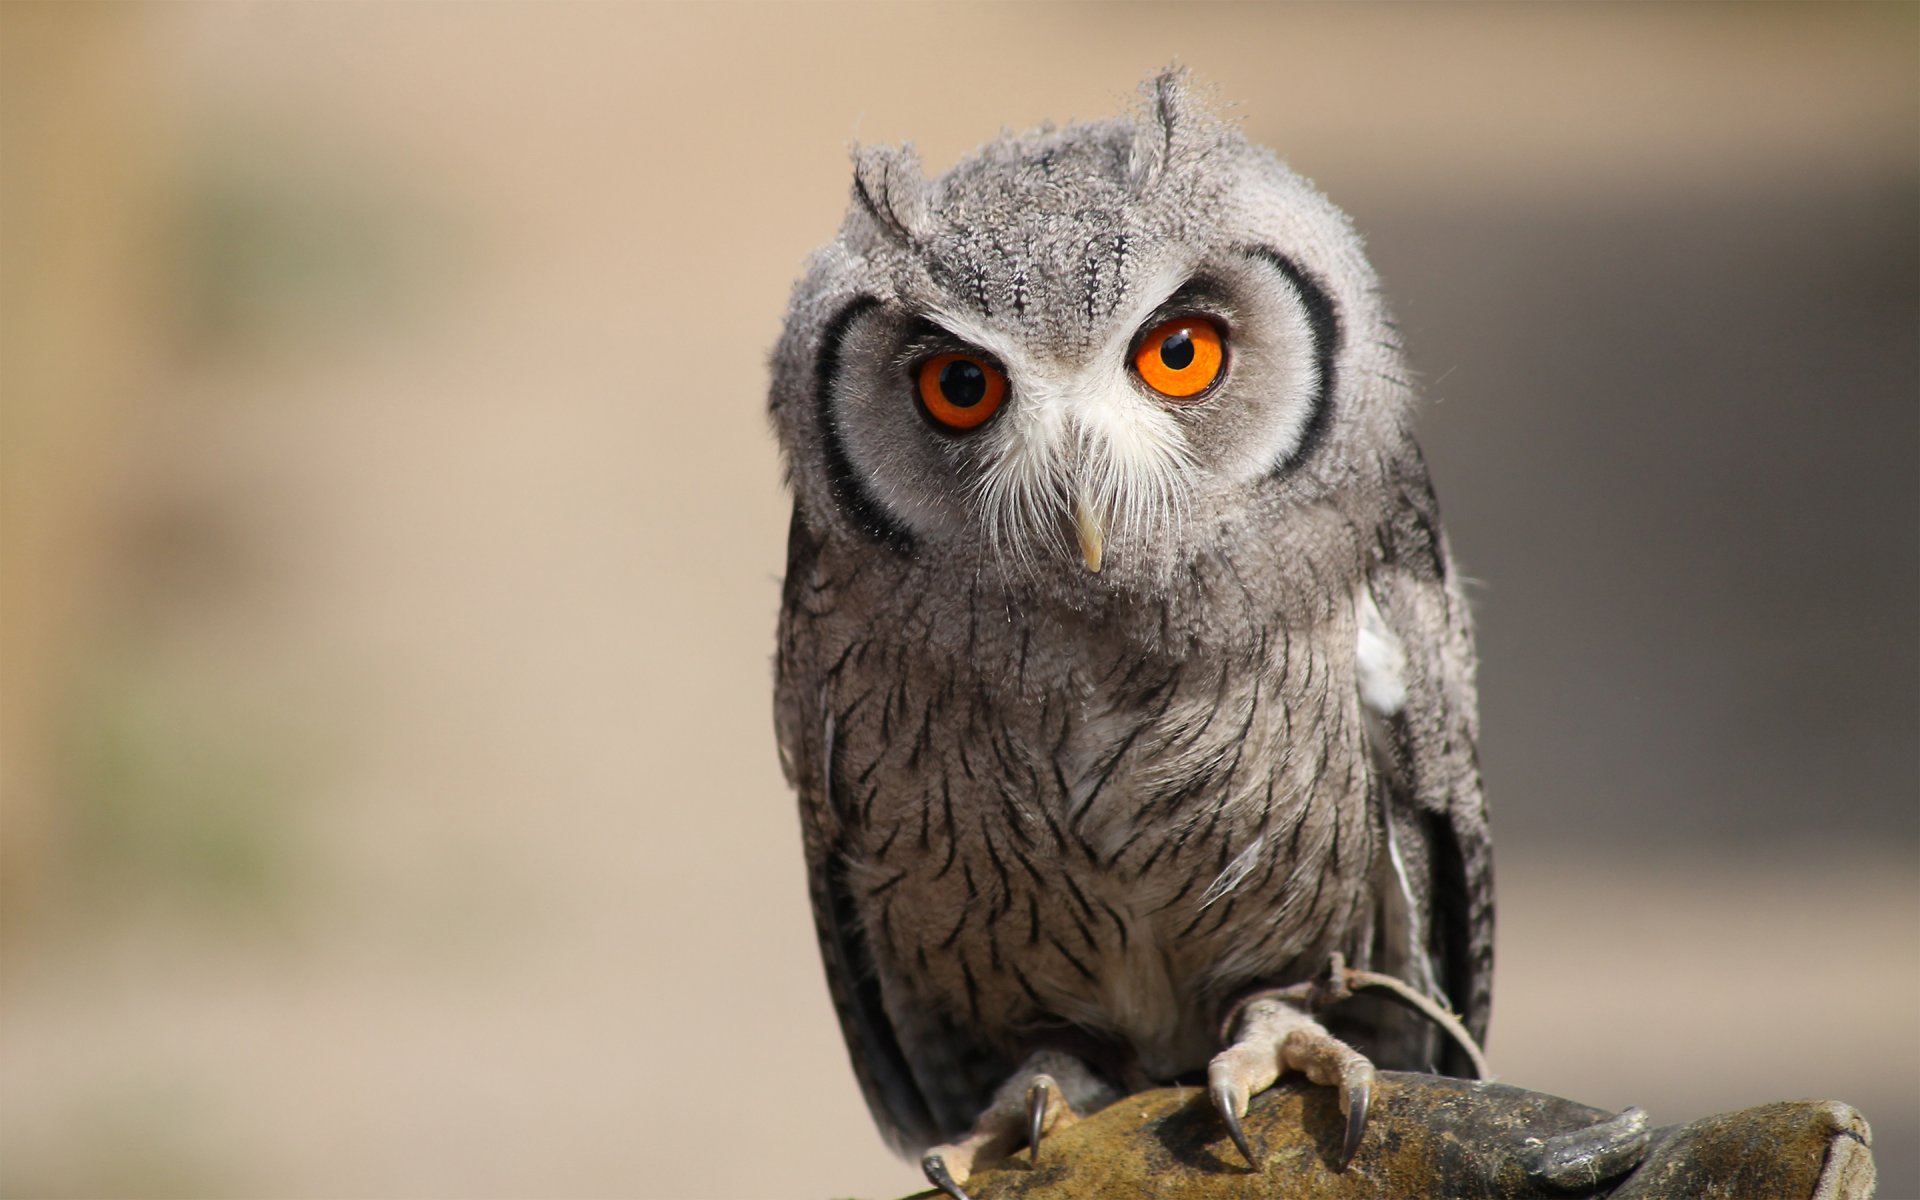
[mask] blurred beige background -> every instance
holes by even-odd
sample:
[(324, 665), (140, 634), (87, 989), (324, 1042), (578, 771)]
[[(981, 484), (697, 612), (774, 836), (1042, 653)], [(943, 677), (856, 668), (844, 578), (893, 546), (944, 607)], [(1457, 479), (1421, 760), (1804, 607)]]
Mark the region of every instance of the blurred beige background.
[(0, 559), (0, 1192), (8, 1196), (509, 1197), (890, 1195), (917, 1184), (873, 1134), (846, 1064), (811, 942), (795, 821), (771, 743), (769, 658), (785, 526), (777, 460), (762, 417), (764, 366), (791, 280), (843, 210), (849, 141), (911, 139), (941, 168), (1001, 127), (1112, 113), (1156, 67), (1181, 59), (1367, 230), (1434, 400), (1425, 438), (1483, 624), (1484, 757), (1501, 852), (1501, 949), (1491, 1054), (1508, 1081), (1674, 1121), (1787, 1096), (1847, 1099), (1875, 1124), (1886, 1197), (1920, 1196), (1920, 892), (1920, 7), (1653, 7), (49, 5), (0, 5), (0, 374), (4, 552)]

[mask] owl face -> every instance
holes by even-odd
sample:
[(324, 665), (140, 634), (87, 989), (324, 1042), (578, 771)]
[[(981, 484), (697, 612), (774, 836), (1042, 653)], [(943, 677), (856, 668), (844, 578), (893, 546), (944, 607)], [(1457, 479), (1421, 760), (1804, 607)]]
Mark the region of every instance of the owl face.
[(1374, 287), (1345, 217), (1273, 158), (1190, 104), (1177, 77), (1155, 84), (1148, 111), (1133, 119), (1004, 138), (930, 183), (905, 151), (867, 151), (858, 158), (852, 213), (796, 292), (794, 317), (776, 360), (774, 408), (798, 491), (821, 502), (814, 520), (893, 547), (1085, 590), (1163, 589), (1193, 560), (1242, 535), (1254, 513), (1322, 494), (1336, 481), (1317, 462), (1344, 431), (1333, 410), (1353, 316), (1371, 319)]

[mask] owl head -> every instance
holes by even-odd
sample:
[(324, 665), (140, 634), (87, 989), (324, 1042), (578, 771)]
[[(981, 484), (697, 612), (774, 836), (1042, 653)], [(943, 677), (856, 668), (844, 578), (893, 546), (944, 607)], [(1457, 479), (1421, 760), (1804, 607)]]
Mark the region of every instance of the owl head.
[(1140, 110), (1119, 119), (1002, 136), (936, 179), (926, 180), (909, 148), (857, 151), (850, 209), (836, 239), (816, 254), (794, 292), (786, 330), (775, 353), (771, 407), (802, 516), (813, 529), (911, 559), (1036, 580), (1073, 594), (1132, 593), (1169, 588), (1199, 556), (1231, 554), (1250, 539), (1284, 540), (1291, 521), (1312, 508), (1349, 508), (1377, 490), (1387, 445), (1408, 444), (1405, 376), (1371, 268), (1346, 216), (1302, 178), (1198, 103), (1180, 72), (1143, 84)]

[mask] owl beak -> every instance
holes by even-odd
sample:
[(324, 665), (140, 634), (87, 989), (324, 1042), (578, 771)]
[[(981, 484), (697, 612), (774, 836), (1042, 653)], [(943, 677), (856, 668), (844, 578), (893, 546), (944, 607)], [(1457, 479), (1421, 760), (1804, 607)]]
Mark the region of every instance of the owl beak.
[(1074, 503), (1074, 520), (1083, 559), (1089, 571), (1096, 574), (1101, 570), (1104, 546), (1104, 522), (1096, 507), (1083, 492), (1076, 496)]

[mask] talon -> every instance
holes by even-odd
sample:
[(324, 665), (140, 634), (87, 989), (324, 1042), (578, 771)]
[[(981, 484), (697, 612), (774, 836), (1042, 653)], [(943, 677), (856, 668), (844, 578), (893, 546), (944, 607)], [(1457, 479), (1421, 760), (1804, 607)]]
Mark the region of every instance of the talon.
[(1342, 1090), (1342, 1099), (1347, 1118), (1347, 1125), (1340, 1168), (1343, 1172), (1354, 1158), (1363, 1137), (1370, 1107), (1371, 1095), (1371, 1080), (1363, 1079), (1351, 1088)]
[(1249, 1165), (1256, 1172), (1260, 1170), (1260, 1163), (1245, 1134), (1238, 1110), (1239, 1101), (1231, 1084), (1221, 1083), (1213, 1086), (1210, 1091), (1211, 1097), (1226, 1127), (1230, 1137)]
[(939, 1154), (931, 1152), (922, 1157), (921, 1163), (924, 1175), (934, 1186), (953, 1200), (973, 1200), (966, 1191), (954, 1180), (943, 1159)]
[(1029, 1087), (1027, 1097), (1029, 1165), (1036, 1165), (1041, 1140), (1045, 1131), (1045, 1125), (1053, 1084), (1047, 1076), (1035, 1077)]

